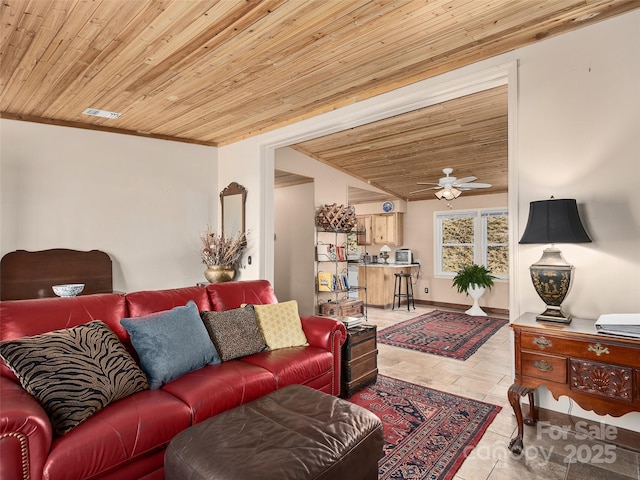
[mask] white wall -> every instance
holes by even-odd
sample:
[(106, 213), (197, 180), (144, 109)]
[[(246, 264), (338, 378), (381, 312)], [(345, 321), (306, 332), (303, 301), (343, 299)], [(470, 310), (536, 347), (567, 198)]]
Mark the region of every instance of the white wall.
[(249, 142), (239, 142), (230, 145), (218, 148), (217, 193), (221, 191), (232, 182), (236, 182), (247, 188), (247, 195), (245, 209), (245, 225), (247, 237), (247, 249), (243, 258), (243, 266), (234, 280), (243, 280), (263, 278), (273, 280), (272, 274), (266, 272), (272, 272), (273, 252), (273, 243), (269, 244), (270, 254), (265, 256), (266, 245), (262, 239), (266, 237), (273, 239), (274, 231), (273, 189), (274, 181), (273, 162), (261, 162), (260, 147)]
[[(274, 276), (274, 287), (279, 298), (283, 295), (288, 295), (298, 300), (300, 311), (306, 314), (315, 313), (316, 298), (315, 293), (315, 248), (316, 240), (315, 213), (323, 204), (333, 204), (344, 205), (348, 204), (348, 186), (369, 187), (363, 182), (290, 148), (280, 148), (275, 151), (275, 168), (281, 170), (314, 178), (314, 182), (301, 186), (275, 189), (276, 195), (274, 205), (276, 230)], [(282, 259), (288, 248), (292, 258), (288, 261)]]
[[(576, 316), (596, 319), (601, 313), (622, 312), (640, 312), (640, 288), (637, 283), (640, 266), (640, 139), (640, 62), (637, 55), (640, 42), (640, 12), (636, 11), (517, 51), (519, 60), (518, 145), (520, 232), (524, 230), (530, 201), (545, 199), (553, 195), (557, 198), (577, 198), (581, 217), (594, 243), (560, 246), (567, 261), (575, 266), (574, 284), (562, 308)], [(532, 286), (526, 267), (540, 258), (544, 245), (522, 245), (517, 249), (520, 260), (518, 310), (540, 312), (544, 307)], [(640, 413), (632, 413), (619, 418), (607, 418), (607, 423), (640, 431)], [(566, 412), (572, 408), (565, 396), (558, 403), (548, 393), (539, 395), (542, 406)], [(598, 418), (575, 405), (571, 411), (576, 416)]]
[[(640, 312), (640, 287), (636, 286), (640, 263), (640, 140), (640, 64), (638, 53), (640, 30), (640, 12), (636, 11), (523, 49), (519, 54), (520, 68), (518, 135), (520, 233), (524, 230), (530, 201), (554, 198), (576, 198), (584, 224), (594, 243), (589, 244), (560, 245), (566, 260), (575, 266), (573, 289), (563, 305), (568, 312), (580, 317), (594, 318), (603, 313), (622, 312)], [(519, 302), (520, 311), (540, 311), (543, 304), (535, 293), (525, 268), (520, 270), (522, 287)], [(519, 253), (524, 267), (540, 259), (544, 245), (522, 245)]]
[(315, 259), (314, 210), (314, 182), (274, 189), (275, 239), (274, 245), (275, 251), (274, 280), (273, 284), (276, 295), (279, 301), (296, 300), (301, 314), (310, 315), (315, 313), (315, 288), (314, 280), (315, 276), (314, 263)]
[(276, 150), (275, 165), (277, 169), (314, 178), (314, 204), (317, 209), (325, 204), (341, 204), (346, 205), (348, 201), (348, 186), (368, 189), (375, 192), (380, 192), (380, 190), (372, 187), (364, 182), (305, 155), (291, 148), (280, 148)]
[(199, 255), (199, 233), (208, 223), (217, 221), (216, 148), (10, 120), (0, 120), (1, 149), (0, 158), (2, 215), (0, 226), (1, 255), (17, 249), (36, 250), (55, 248), (68, 248), (82, 250), (99, 249), (108, 253), (113, 260), (114, 290), (129, 291), (194, 285), (200, 281), (205, 281)]

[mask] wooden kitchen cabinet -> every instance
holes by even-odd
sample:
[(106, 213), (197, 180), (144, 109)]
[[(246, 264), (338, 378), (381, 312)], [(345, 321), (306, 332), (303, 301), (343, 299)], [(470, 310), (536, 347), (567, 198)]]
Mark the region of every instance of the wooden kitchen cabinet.
[(357, 223), (356, 227), (357, 233), (357, 245), (372, 245), (372, 215), (370, 214), (368, 215), (360, 215), (356, 216)]
[(359, 285), (367, 288), (359, 292), (359, 299), (366, 302), (368, 306), (380, 308), (392, 308), (394, 301), (394, 295), (395, 273), (408, 273), (412, 275), (411, 281), (415, 283), (420, 266), (416, 264), (408, 265), (382, 264), (371, 264), (366, 266), (359, 266)]
[(393, 245), (395, 246), (402, 245), (403, 239), (403, 220), (402, 213), (394, 212), (395, 213), (383, 214), (377, 214), (372, 216), (373, 239), (373, 243), (379, 245)]
[[(603, 415), (618, 417), (633, 411), (640, 411), (640, 340), (636, 339), (598, 334), (592, 320), (573, 318), (571, 324), (567, 325), (536, 321), (534, 313), (525, 313), (510, 326), (514, 329), (515, 362), (515, 381), (508, 391), (508, 397), (517, 419), (518, 433), (511, 441), (508, 448), (517, 455), (523, 451), (523, 424), (536, 425), (537, 419), (533, 394), (536, 388), (544, 384), (556, 400), (562, 395), (568, 396), (584, 409)], [(520, 404), (520, 396), (528, 395), (530, 408), (528, 417), (523, 416)]]

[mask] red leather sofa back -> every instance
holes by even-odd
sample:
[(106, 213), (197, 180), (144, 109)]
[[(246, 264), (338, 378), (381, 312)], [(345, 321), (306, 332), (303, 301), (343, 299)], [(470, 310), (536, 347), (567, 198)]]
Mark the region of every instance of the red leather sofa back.
[[(55, 297), (31, 300), (0, 301), (0, 341), (34, 335), (84, 324), (94, 320), (102, 320), (115, 332), (128, 349), (132, 350), (127, 332), (120, 324), (121, 319), (127, 317), (139, 317), (185, 305), (189, 300), (193, 300), (201, 311), (210, 310), (221, 311), (236, 308), (245, 303), (262, 304), (270, 304), (278, 302), (271, 284), (266, 279), (212, 284), (205, 287), (197, 286), (151, 291), (141, 291), (124, 294), (99, 294), (62, 298)], [(0, 374), (15, 379), (13, 374), (4, 363), (0, 361)]]
[(211, 310), (211, 305), (205, 288), (198, 286), (171, 289), (148, 291), (141, 291), (129, 293), (125, 296), (127, 305), (128, 317), (138, 317), (148, 315), (162, 311), (170, 310), (176, 307), (183, 306), (192, 299), (198, 307), (199, 311)]
[(223, 311), (238, 308), (243, 304), (256, 304), (260, 305), (277, 303), (278, 301), (270, 282), (266, 280), (252, 280), (248, 281), (238, 281), (234, 282), (210, 284), (206, 286), (211, 302), (214, 311)]
[(122, 338), (126, 338), (126, 331), (120, 324), (120, 319), (126, 316), (125, 296), (121, 294), (95, 294), (82, 296), (58, 298), (54, 297), (31, 300), (0, 301), (0, 340), (6, 340), (35, 335), (55, 330), (69, 328), (97, 320), (102, 320)]
[[(124, 342), (128, 337), (127, 331), (120, 325), (120, 319), (126, 316), (127, 313), (124, 294), (94, 294), (82, 296), (61, 298), (54, 297), (31, 300), (0, 301), (0, 341), (41, 334), (55, 330), (69, 328), (96, 320), (103, 320)], [(0, 374), (15, 379), (14, 375), (4, 363), (0, 361)]]

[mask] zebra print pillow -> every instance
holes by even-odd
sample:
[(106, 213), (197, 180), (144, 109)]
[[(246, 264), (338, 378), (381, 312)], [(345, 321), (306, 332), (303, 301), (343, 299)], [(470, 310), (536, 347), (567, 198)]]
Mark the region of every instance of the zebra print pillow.
[(97, 320), (86, 324), (67, 329), (54, 331), (31, 337), (25, 337), (0, 343), (0, 356), (16, 375), (23, 387), (39, 401), (48, 415), (57, 434), (63, 435), (110, 403), (149, 387), (147, 377), (124, 347), (114, 332), (102, 321)]

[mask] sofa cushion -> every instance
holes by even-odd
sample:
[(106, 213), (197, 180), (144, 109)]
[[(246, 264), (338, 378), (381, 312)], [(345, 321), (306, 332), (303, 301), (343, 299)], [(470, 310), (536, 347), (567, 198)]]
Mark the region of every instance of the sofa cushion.
[(276, 381), (273, 374), (264, 368), (237, 360), (232, 360), (215, 365), (209, 365), (189, 373), (163, 386), (162, 390), (170, 393), (178, 398), (191, 408), (193, 424), (203, 421), (212, 416), (260, 397), (276, 389)]
[(265, 305), (254, 305), (258, 322), (258, 324), (268, 346), (272, 350), (296, 346), (308, 345), (306, 336), (303, 330), (298, 310), (297, 301), (292, 300), (287, 302)]
[(218, 364), (221, 360), (213, 344), (201, 319), (195, 302), (189, 301), (185, 306), (177, 307), (167, 311), (136, 318), (123, 318), (121, 323), (131, 336), (131, 342), (139, 357), (142, 368), (147, 375), (151, 389), (157, 389), (165, 383), (177, 378), (186, 373), (199, 368), (207, 364)]
[(260, 352), (266, 349), (266, 342), (260, 330), (253, 305), (248, 305), (244, 307), (221, 312), (209, 311), (201, 312), (201, 316), (205, 326), (222, 360), (226, 361)]
[(290, 384), (303, 384), (313, 386), (326, 384), (321, 380), (327, 380), (330, 386), (331, 375), (333, 367), (333, 355), (325, 349), (308, 346), (303, 347), (296, 347), (267, 351), (237, 360), (238, 361), (258, 366), (267, 370), (273, 374), (278, 389)]
[(243, 304), (272, 304), (278, 302), (271, 284), (266, 280), (252, 280), (248, 281), (241, 281), (217, 283), (208, 285), (206, 287), (212, 306), (211, 310), (222, 311), (238, 308)]
[[(99, 412), (63, 437), (59, 437), (54, 440), (44, 465), (42, 479), (80, 480), (102, 478), (116, 478), (123, 479), (143, 478), (149, 470), (135, 472), (135, 461), (140, 459), (147, 464), (146, 469), (153, 466), (149, 464), (155, 461), (158, 469), (162, 466), (163, 449), (176, 434), (188, 428), (191, 423), (191, 416), (189, 407), (169, 393), (159, 390), (146, 390), (135, 394), (112, 404)], [(153, 452), (160, 452), (160, 457), (156, 461)]]
[(139, 391), (149, 388), (147, 378), (116, 336), (103, 321), (95, 321), (87, 324), (30, 337), (7, 341), (0, 344), (0, 356), (17, 376), (24, 388), (40, 402), (50, 418), (55, 432), (62, 436), (110, 403)]

